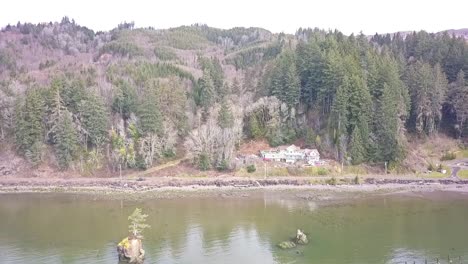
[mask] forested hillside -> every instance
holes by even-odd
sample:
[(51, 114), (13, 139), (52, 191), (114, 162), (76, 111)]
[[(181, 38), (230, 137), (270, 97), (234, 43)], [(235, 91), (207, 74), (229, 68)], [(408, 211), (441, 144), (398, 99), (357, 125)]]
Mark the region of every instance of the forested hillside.
[(13, 152), (27, 161), (28, 168), (37, 168), (45, 164), (58, 170), (86, 174), (101, 171), (112, 173), (122, 169), (146, 169), (172, 159), (185, 157), (199, 170), (234, 170), (233, 160), (241, 143), (251, 139), (266, 139), (272, 147), (302, 139), (306, 145), (318, 147), (323, 156), (353, 164), (367, 163), (379, 165), (386, 161), (396, 169), (405, 159), (408, 148), (408, 138), (423, 138), (442, 132), (457, 140), (468, 135), (468, 47), (466, 39), (445, 32), (434, 34), (422, 32), (368, 36), (346, 36), (338, 31), (325, 31), (317, 29), (299, 29), (295, 35), (275, 34), (259, 28), (236, 28), (225, 30), (196, 25), (160, 30), (149, 28), (134, 28), (134, 23), (123, 23), (109, 32), (94, 32), (65, 17), (60, 23), (33, 24), (21, 23), (4, 27), (0, 33), (0, 155), (7, 157)]

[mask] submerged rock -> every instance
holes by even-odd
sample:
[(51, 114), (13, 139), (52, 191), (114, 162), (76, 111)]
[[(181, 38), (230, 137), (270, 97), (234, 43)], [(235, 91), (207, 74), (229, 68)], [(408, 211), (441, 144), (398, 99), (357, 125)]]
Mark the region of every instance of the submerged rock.
[(280, 243), (279, 242), (278, 247), (280, 247), (282, 249), (288, 249), (295, 248), (296, 246), (296, 244), (294, 242), (290, 241), (284, 241)]
[(309, 241), (308, 240), (306, 235), (299, 229), (298, 228), (297, 233), (295, 238), (295, 242), (298, 244), (299, 244), (303, 245), (308, 244)]
[(139, 264), (143, 263), (145, 255), (145, 252), (142, 247), (142, 243), (140, 238), (130, 236), (125, 238), (118, 244), (117, 248), (119, 259), (119, 261), (129, 263)]
[(289, 241), (284, 241), (277, 245), (282, 249), (289, 249), (294, 248), (298, 245), (305, 245), (309, 242), (306, 235), (299, 229), (298, 229), (295, 237), (293, 238)]

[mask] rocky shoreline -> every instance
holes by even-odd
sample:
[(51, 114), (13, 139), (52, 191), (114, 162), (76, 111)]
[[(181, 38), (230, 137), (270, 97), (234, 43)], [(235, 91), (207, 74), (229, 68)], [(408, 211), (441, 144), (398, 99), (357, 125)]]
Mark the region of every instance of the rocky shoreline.
[(468, 193), (468, 180), (464, 180), (448, 178), (444, 179), (397, 178), (370, 177), (361, 180), (359, 184), (355, 183), (353, 177), (336, 178), (337, 185), (327, 184), (332, 177), (279, 177), (263, 179), (253, 178), (233, 178), (229, 177), (205, 178), (146, 178), (130, 179), (108, 178), (71, 178), (67, 179), (57, 178), (53, 179), (41, 178), (0, 178), (0, 193), (63, 193), (86, 194), (116, 198), (142, 199), (149, 198), (175, 198), (191, 196), (228, 196), (241, 197), (255, 195), (259, 189), (274, 195), (292, 191), (290, 197), (308, 200), (320, 200), (324, 197), (340, 197), (352, 195), (357, 196), (366, 195), (370, 193), (379, 194), (420, 192), (445, 191)]

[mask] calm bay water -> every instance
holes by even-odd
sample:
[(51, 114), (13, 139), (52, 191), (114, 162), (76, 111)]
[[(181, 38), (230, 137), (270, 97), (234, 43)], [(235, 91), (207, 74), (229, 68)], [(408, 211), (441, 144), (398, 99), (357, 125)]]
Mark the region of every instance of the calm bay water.
[[(147, 253), (146, 263), (192, 263), (196, 264), (227, 263), (318, 263), (323, 264), (407, 263), (423, 263), (427, 259), (428, 263), (435, 263), (435, 258), (440, 258), (442, 263), (446, 263), (448, 254), (454, 259), (454, 263), (468, 263), (468, 200), (461, 198), (431, 200), (419, 198), (382, 197), (355, 201), (338, 205), (318, 206), (312, 202), (285, 200), (260, 195), (256, 198), (185, 198), (169, 200), (151, 200), (140, 202), (94, 200), (86, 197), (73, 195), (0, 195), (0, 263), (16, 264), (43, 263), (117, 263), (116, 244), (126, 235), (127, 217), (135, 207), (140, 207), (149, 215), (148, 222), (153, 228), (145, 231), (144, 247)], [(291, 250), (281, 250), (275, 245), (293, 235), (297, 228), (304, 229), (309, 236), (310, 244)]]

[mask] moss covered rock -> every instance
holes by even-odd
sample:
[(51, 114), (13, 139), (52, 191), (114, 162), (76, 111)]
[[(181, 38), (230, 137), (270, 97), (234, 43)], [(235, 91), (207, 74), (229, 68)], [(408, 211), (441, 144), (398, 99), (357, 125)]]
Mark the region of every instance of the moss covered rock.
[(299, 229), (298, 228), (295, 240), (296, 243), (302, 245), (308, 244), (309, 241), (308, 240), (306, 235)]
[(143, 263), (145, 255), (145, 251), (143, 250), (142, 245), (141, 239), (134, 237), (126, 237), (118, 244), (117, 249), (119, 257), (119, 261), (121, 261), (129, 263), (136, 263), (138, 264)]
[(294, 242), (290, 241), (284, 241), (280, 243), (279, 242), (278, 247), (280, 247), (282, 249), (288, 249), (295, 248), (296, 246), (296, 244)]

